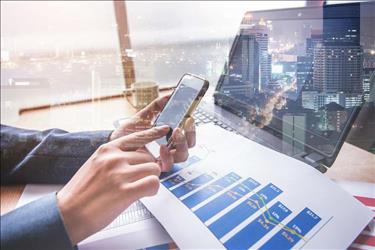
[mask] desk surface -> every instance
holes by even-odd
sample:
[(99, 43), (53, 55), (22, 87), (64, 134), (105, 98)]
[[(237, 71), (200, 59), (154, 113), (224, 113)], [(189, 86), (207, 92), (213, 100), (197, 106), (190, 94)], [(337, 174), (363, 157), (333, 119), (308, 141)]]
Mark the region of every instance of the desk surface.
[[(113, 98), (115, 99), (78, 104), (70, 106), (60, 106), (47, 109), (24, 113), (17, 120), (5, 122), (9, 125), (40, 130), (55, 127), (71, 131), (113, 129), (113, 123), (116, 119), (132, 116), (136, 111), (127, 101), (125, 98)], [(375, 182), (375, 155), (365, 151), (345, 142), (335, 162), (327, 172), (327, 176), (333, 179), (368, 182)], [(24, 186), (1, 186), (1, 215), (14, 208), (23, 190)]]

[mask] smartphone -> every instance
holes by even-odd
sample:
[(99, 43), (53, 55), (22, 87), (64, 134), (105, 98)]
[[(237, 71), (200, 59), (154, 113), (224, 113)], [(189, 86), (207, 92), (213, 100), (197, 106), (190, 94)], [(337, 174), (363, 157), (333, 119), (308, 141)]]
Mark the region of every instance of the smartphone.
[(162, 110), (156, 118), (154, 122), (154, 126), (168, 125), (171, 128), (169, 133), (164, 137), (159, 139), (152, 143), (147, 144), (146, 147), (156, 159), (158, 157), (160, 145), (164, 144), (170, 147), (173, 146), (173, 142), (171, 138), (172, 133), (174, 129), (178, 127), (182, 128), (184, 125), (187, 118), (191, 116), (206, 92), (209, 86), (209, 82), (201, 77), (188, 73), (187, 73), (182, 76), (168, 101)]

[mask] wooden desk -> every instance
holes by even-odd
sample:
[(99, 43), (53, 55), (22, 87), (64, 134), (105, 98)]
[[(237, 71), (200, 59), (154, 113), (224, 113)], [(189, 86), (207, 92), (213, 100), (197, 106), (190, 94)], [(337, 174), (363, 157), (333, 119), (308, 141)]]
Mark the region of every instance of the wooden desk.
[[(17, 121), (7, 122), (8, 125), (41, 130), (56, 127), (70, 131), (113, 129), (113, 122), (119, 118), (128, 117), (134, 114), (136, 110), (123, 98), (114, 98), (116, 99), (79, 104), (72, 106), (64, 106), (31, 112), (22, 114)], [(375, 155), (374, 155), (345, 142), (335, 162), (327, 174), (330, 178), (338, 180), (345, 180), (369, 182), (375, 183)], [(24, 186), (1, 186), (1, 215), (13, 209), (22, 193)], [(162, 93), (167, 94), (168, 92)]]

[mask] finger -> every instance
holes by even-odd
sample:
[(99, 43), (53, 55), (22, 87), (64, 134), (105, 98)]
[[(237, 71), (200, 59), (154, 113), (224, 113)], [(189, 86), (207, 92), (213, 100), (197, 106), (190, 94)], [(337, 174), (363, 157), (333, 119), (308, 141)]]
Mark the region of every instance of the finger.
[(147, 196), (151, 196), (156, 194), (158, 190), (159, 186), (159, 178), (154, 175), (150, 175), (145, 177), (134, 182), (128, 184), (129, 192), (134, 198), (134, 200), (137, 200), (143, 197)]
[(144, 119), (136, 115), (134, 117), (127, 119), (126, 120), (117, 130), (120, 131), (116, 133), (121, 133), (122, 136), (125, 135), (131, 134), (132, 133), (150, 128), (152, 125), (151, 126), (151, 121)]
[(186, 160), (188, 156), (188, 147), (185, 135), (183, 134), (181, 129), (179, 128), (178, 128), (174, 130), (172, 135), (174, 148), (171, 152), (173, 154), (174, 162), (182, 162)]
[(119, 148), (124, 151), (134, 151), (142, 147), (146, 144), (160, 138), (164, 136), (168, 133), (170, 129), (168, 126), (164, 125), (163, 126), (155, 127), (145, 130), (136, 132), (126, 136), (118, 138), (112, 142)]
[[(133, 131), (131, 132), (135, 132), (147, 129), (151, 127), (152, 127), (152, 122), (151, 124), (152, 118), (151, 119), (140, 117), (139, 114), (136, 114), (132, 120), (132, 122), (131, 126), (129, 126)], [(130, 134), (129, 132), (128, 134)]]
[(160, 150), (160, 157), (158, 161), (159, 165), (160, 165), (161, 169), (162, 172), (166, 172), (170, 171), (173, 165), (174, 161), (173, 155), (170, 152), (166, 145), (161, 145)]
[(194, 147), (196, 142), (196, 137), (195, 122), (193, 118), (191, 117), (189, 117), (186, 121), (184, 128), (185, 134), (185, 135), (187, 142), (189, 148)]
[(167, 102), (170, 96), (171, 95), (165, 95), (167, 96), (160, 97), (155, 100), (148, 105), (146, 107), (139, 111), (137, 115), (142, 118), (150, 121), (161, 111)]
[(129, 166), (123, 170), (122, 175), (124, 179), (124, 181), (129, 182), (134, 182), (148, 176), (155, 175), (153, 176), (159, 177), (161, 172), (161, 170), (158, 164), (154, 162), (149, 162), (145, 163), (139, 164)]
[(153, 156), (149, 153), (143, 150), (138, 150), (136, 151), (121, 152), (124, 154), (127, 154), (123, 156), (126, 157), (127, 162), (132, 165), (140, 164), (148, 162), (155, 162), (155, 160)]

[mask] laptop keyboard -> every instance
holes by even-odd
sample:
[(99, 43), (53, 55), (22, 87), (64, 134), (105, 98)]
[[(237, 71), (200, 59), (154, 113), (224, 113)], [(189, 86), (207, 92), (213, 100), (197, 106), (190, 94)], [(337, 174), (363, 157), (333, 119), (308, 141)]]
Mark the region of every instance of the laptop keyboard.
[[(239, 134), (237, 131), (228, 125), (214, 117), (212, 114), (210, 114), (199, 108), (193, 113), (193, 117), (195, 120), (195, 124), (198, 126), (202, 124), (212, 123), (234, 133)], [(321, 158), (317, 159), (316, 158), (311, 159), (310, 154), (308, 157), (298, 157), (298, 155), (294, 156), (293, 157), (305, 162), (308, 160), (307, 164), (309, 164), (321, 172), (324, 173), (328, 170), (326, 168), (317, 162), (322, 159), (322, 156), (318, 155)], [(276, 148), (272, 145), (273, 144), (268, 143), (261, 138), (257, 137), (256, 142), (257, 142), (267, 147), (275, 150), (276, 151), (281, 152)], [(305, 156), (305, 152), (304, 155)]]
[(195, 124), (198, 126), (202, 124), (212, 123), (225, 129), (232, 132), (234, 129), (228, 125), (214, 117), (213, 115), (209, 114), (203, 110), (199, 108), (193, 113), (193, 117), (195, 121)]
[(111, 223), (105, 228), (104, 227), (103, 231), (108, 230), (119, 227), (134, 223), (152, 218), (154, 217), (140, 201), (136, 201), (131, 205), (124, 211)]

